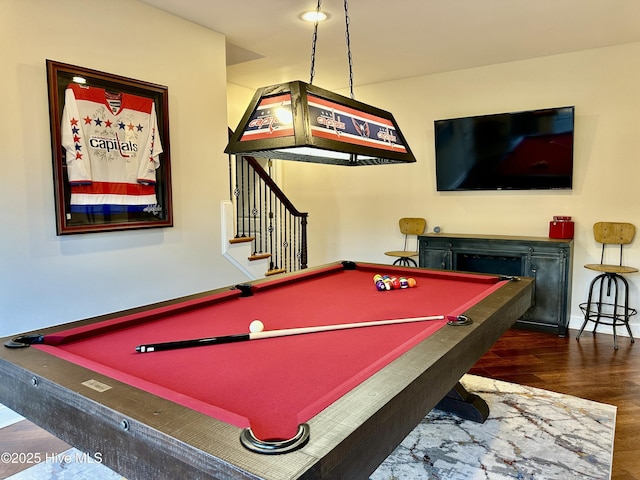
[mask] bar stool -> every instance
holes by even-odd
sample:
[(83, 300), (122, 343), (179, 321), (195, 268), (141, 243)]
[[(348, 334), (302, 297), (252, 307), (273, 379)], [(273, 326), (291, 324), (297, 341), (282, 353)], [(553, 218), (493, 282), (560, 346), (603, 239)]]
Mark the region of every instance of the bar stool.
[(388, 251), (384, 254), (388, 256), (398, 257), (393, 263), (393, 265), (412, 266), (417, 267), (417, 264), (413, 258), (410, 258), (418, 255), (418, 251), (407, 250), (408, 237), (415, 235), (416, 237), (416, 242), (418, 241), (417, 236), (423, 234), (426, 228), (426, 220), (423, 218), (412, 218), (407, 217), (399, 219), (399, 227), (400, 231), (404, 236), (404, 249), (401, 251)]
[[(638, 272), (638, 268), (622, 265), (622, 247), (631, 243), (635, 234), (635, 226), (629, 223), (599, 222), (593, 226), (594, 237), (597, 242), (602, 244), (601, 262), (597, 264), (588, 264), (584, 267), (601, 273), (592, 280), (590, 287), (587, 302), (579, 305), (584, 315), (584, 322), (576, 338), (579, 339), (588, 322), (591, 321), (595, 323), (593, 333), (595, 334), (599, 324), (612, 326), (614, 338), (614, 349), (618, 349), (616, 327), (624, 325), (628, 332), (631, 343), (635, 342), (629, 324), (630, 317), (636, 314), (637, 310), (629, 307), (629, 285), (623, 275)], [(604, 264), (605, 248), (609, 245), (620, 245), (619, 265)], [(611, 298), (613, 289), (613, 303), (604, 301), (606, 284), (606, 297)], [(619, 303), (619, 293), (624, 296), (623, 304)], [(597, 299), (594, 299), (594, 291), (598, 288)]]

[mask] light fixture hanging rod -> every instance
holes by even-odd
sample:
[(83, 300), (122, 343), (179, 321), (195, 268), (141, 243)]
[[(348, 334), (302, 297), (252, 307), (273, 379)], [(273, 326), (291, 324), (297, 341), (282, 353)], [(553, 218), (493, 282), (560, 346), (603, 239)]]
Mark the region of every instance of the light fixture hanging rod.
[(345, 24), (345, 35), (347, 48), (347, 52), (349, 71), (349, 80), (350, 98), (355, 99), (353, 87), (353, 66), (351, 50), (349, 29), (350, 19), (348, 12), (348, 0), (344, 0)]
[(310, 69), (310, 80), (309, 84), (312, 85), (315, 74), (315, 62), (317, 41), (318, 31), (318, 26), (322, 0), (318, 0), (316, 10), (316, 15), (314, 23), (314, 30), (312, 38), (311, 64)]
[[(350, 34), (349, 30), (350, 22), (350, 18), (348, 12), (348, 0), (344, 0), (345, 35), (347, 50), (347, 55), (349, 74), (349, 84), (350, 98), (355, 99), (353, 84), (353, 65), (350, 41)], [(321, 8), (322, 0), (318, 0), (316, 10), (316, 17), (314, 23), (314, 29), (312, 39), (310, 74), (310, 79), (309, 84), (313, 86), (313, 82), (315, 75), (315, 64), (317, 47), (319, 15)]]

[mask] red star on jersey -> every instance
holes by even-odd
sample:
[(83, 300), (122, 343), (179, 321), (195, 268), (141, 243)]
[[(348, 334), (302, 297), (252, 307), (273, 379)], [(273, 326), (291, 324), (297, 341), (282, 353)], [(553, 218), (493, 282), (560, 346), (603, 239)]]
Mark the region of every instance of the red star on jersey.
[(74, 118), (73, 117), (70, 121), (70, 122), (72, 126), (76, 126), (78, 124), (78, 120)]
[(129, 130), (132, 130), (130, 131), (134, 130), (135, 127), (131, 122), (128, 126)]
[(105, 125), (105, 127), (110, 128), (111, 128), (112, 124), (113, 123), (109, 120), (106, 120)]
[(88, 116), (84, 118), (85, 124), (86, 126), (86, 124), (90, 125), (92, 120), (89, 116)]
[(81, 160), (82, 158), (82, 153), (78, 152), (76, 154), (76, 158), (77, 160)]

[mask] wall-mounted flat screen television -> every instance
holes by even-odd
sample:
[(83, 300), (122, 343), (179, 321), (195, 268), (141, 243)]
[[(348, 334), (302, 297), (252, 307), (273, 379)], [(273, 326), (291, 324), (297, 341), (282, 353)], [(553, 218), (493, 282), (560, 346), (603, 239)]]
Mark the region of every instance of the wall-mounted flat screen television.
[(435, 154), (437, 191), (495, 190), (572, 189), (574, 118), (574, 106), (439, 120), (434, 121), (435, 133)]

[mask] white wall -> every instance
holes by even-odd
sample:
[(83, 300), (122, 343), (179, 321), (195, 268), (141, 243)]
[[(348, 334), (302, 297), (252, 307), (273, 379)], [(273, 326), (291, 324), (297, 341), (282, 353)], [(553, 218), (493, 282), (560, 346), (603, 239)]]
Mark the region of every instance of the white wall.
[[(576, 222), (572, 302), (572, 326), (580, 325), (579, 303), (584, 301), (593, 273), (583, 268), (584, 263), (599, 262), (599, 246), (594, 242), (591, 229), (594, 222), (604, 220), (631, 222), (640, 227), (639, 191), (640, 167), (638, 141), (640, 137), (640, 43), (535, 59), (359, 87), (354, 90), (357, 99), (392, 112), (418, 160), (417, 164), (367, 167), (342, 167), (283, 162), (283, 188), (299, 209), (310, 212), (309, 223), (310, 266), (342, 258), (388, 263), (383, 251), (400, 247), (403, 243), (397, 231), (397, 219), (402, 216), (425, 216), (430, 231), (438, 224), (444, 232), (547, 236), (549, 222), (554, 215), (571, 215)], [(576, 105), (574, 189), (569, 192), (486, 192), (438, 193), (435, 188), (433, 120), (442, 118), (532, 109), (565, 105)], [(628, 264), (640, 266), (640, 241), (638, 237), (624, 258)], [(631, 277), (631, 304), (640, 307), (639, 274)], [(632, 323), (640, 325), (637, 316)]]
[[(0, 167), (0, 336), (10, 334), (215, 288), (246, 279), (221, 257), (220, 232), (220, 201), (228, 198), (227, 156), (223, 152), (227, 139), (225, 52), (223, 36), (132, 0), (55, 0), (3, 0), (0, 4), (0, 106)], [(56, 236), (45, 60), (50, 59), (168, 86), (175, 227), (169, 228), (122, 232)]]

